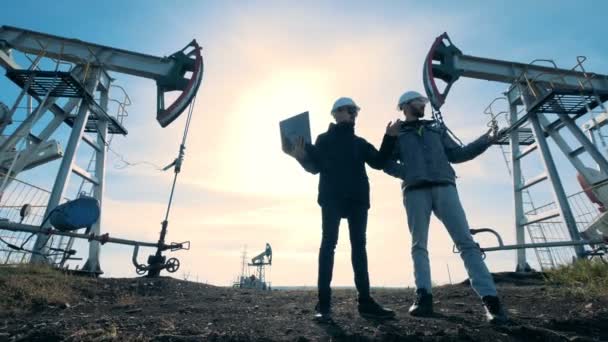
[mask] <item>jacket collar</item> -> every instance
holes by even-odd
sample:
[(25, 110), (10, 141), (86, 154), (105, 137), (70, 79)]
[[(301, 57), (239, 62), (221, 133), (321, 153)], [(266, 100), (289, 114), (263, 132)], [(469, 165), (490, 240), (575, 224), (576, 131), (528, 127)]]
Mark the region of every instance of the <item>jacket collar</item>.
[(330, 123), (328, 130), (330, 132), (340, 134), (354, 135), (354, 126), (356, 126), (352, 123), (344, 122), (342, 123), (337, 124), (333, 123)]
[(401, 126), (400, 130), (403, 131), (418, 129), (421, 127), (431, 127), (435, 125), (437, 121), (433, 120), (426, 120), (418, 119), (420, 120), (412, 121), (404, 121)]

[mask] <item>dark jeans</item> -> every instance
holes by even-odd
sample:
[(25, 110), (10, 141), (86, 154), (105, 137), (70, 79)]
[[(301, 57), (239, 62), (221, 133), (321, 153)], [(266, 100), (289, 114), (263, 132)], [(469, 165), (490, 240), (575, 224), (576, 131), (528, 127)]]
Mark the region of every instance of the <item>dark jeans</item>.
[(346, 206), (342, 208), (338, 208), (333, 206), (324, 206), (322, 209), (322, 238), (319, 255), (318, 288), (319, 302), (321, 306), (329, 307), (331, 300), (331, 290), (330, 286), (333, 270), (335, 249), (338, 239), (340, 220), (344, 218), (348, 219), (351, 248), (351, 259), (355, 277), (355, 284), (359, 294), (359, 301), (370, 298), (370, 290), (367, 261), (366, 246), (366, 230), (368, 209), (363, 206)]

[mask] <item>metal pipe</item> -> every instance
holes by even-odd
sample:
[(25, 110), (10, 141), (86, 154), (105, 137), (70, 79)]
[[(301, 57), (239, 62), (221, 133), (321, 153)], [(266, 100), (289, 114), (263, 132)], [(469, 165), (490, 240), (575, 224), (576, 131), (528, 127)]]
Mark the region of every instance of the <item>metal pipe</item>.
[(137, 261), (138, 254), (139, 250), (139, 245), (135, 245), (134, 250), (133, 248), (132, 261), (133, 265), (135, 265), (135, 267), (138, 267), (139, 265)]
[[(111, 237), (109, 235), (81, 234), (83, 233), (66, 232), (48, 228), (42, 228), (38, 226), (5, 221), (0, 221), (0, 229), (12, 231), (17, 231), (44, 234), (48, 234), (71, 237), (97, 241), (104, 243), (112, 243), (125, 245), (149, 247), (159, 247), (158, 243), (138, 241)], [(168, 245), (161, 246), (165, 249)]]
[(603, 244), (606, 242), (598, 238), (598, 240), (591, 240), (569, 241), (538, 243), (524, 244), (506, 245), (484, 248), (479, 248), (483, 251), (486, 252), (503, 250), (522, 249), (532, 248), (553, 247), (566, 247), (573, 246), (596, 245)]
[(489, 228), (482, 228), (478, 229), (470, 229), (471, 234), (474, 235), (478, 233), (487, 232), (492, 234), (497, 238), (499, 245), (500, 246), (504, 246), (503, 240), (497, 232)]

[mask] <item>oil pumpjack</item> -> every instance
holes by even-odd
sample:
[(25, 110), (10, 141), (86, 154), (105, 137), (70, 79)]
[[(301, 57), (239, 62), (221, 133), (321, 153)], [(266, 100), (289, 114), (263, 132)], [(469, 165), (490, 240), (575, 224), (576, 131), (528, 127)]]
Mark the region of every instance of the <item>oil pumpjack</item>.
[[(489, 126), (497, 129), (499, 119), (503, 119), (506, 126), (506, 134), (494, 144), (501, 146), (512, 180), (513, 188), (516, 244), (505, 246), (500, 235), (493, 229), (472, 229), (473, 234), (487, 232), (495, 235), (499, 246), (481, 249), (485, 251), (517, 250), (517, 271), (531, 270), (524, 251), (529, 248), (535, 250), (541, 268), (550, 268), (573, 259), (599, 256), (603, 259), (606, 252), (606, 236), (602, 237), (595, 234), (580, 234), (591, 229), (597, 234), (608, 221), (603, 214), (608, 203), (608, 160), (584, 133), (577, 120), (589, 119), (597, 124), (597, 118), (608, 115), (605, 104), (608, 99), (608, 76), (587, 71), (584, 67), (585, 57), (579, 56), (574, 67), (569, 69), (559, 68), (554, 61), (545, 59), (524, 63), (492, 59), (467, 55), (454, 45), (446, 32), (435, 39), (423, 64), (423, 81), (425, 90), (432, 106), (434, 118), (443, 123), (441, 109), (451, 88), (458, 79), (469, 78), (504, 83), (509, 87), (502, 98), (508, 109), (498, 112), (492, 108), (496, 101), (492, 102), (486, 111), (490, 116)], [(576, 170), (583, 192), (567, 196), (562, 177), (558, 171), (549, 142), (562, 152), (571, 166)], [(544, 171), (531, 177), (524, 177), (521, 162), (534, 152), (539, 153)], [(536, 205), (529, 189), (548, 183), (553, 202), (540, 206)], [(566, 248), (567, 252), (559, 258), (555, 251)], [(593, 126), (598, 129), (604, 123)]]
[[(133, 246), (133, 263), (138, 273), (157, 277), (162, 269), (175, 273), (179, 267), (179, 260), (173, 258), (166, 260), (163, 251), (189, 249), (189, 242), (165, 244), (169, 214), (176, 179), (182, 164), (186, 139), (194, 102), (203, 77), (203, 60), (199, 44), (194, 39), (182, 49), (165, 58), (9, 26), (0, 26), (0, 64), (6, 71), (6, 76), (21, 89), (12, 105), (0, 105), (0, 172), (2, 179), (0, 214), (0, 236), (8, 248), (0, 250), (0, 263), (9, 263), (29, 261), (35, 263), (51, 263), (61, 267), (75, 252), (72, 248), (75, 237), (89, 240), (89, 253), (81, 271), (94, 275), (103, 274), (99, 262), (100, 246), (105, 243), (115, 243)], [(161, 127), (167, 127), (183, 113), (188, 112), (184, 134), (177, 158), (168, 168), (173, 168), (175, 174), (168, 206), (158, 242), (146, 242), (109, 237), (108, 229), (100, 224), (103, 213), (103, 197), (106, 178), (106, 161), (111, 139), (114, 135), (127, 135), (128, 131), (124, 124), (130, 99), (124, 89), (113, 84), (115, 73), (153, 80), (156, 84), (156, 119)], [(16, 179), (20, 172), (38, 167), (59, 159), (60, 165), (50, 193)], [(77, 196), (92, 199), (75, 205), (64, 205), (66, 193), (72, 174), (81, 178)], [(82, 141), (93, 151), (87, 167), (77, 165), (78, 155)], [(155, 247), (157, 252), (149, 257), (147, 265), (137, 263), (139, 247)], [(67, 128), (69, 137), (65, 149), (51, 136), (60, 128)], [(90, 209), (86, 220), (77, 220), (84, 202), (97, 204), (98, 212)], [(53, 225), (52, 215), (67, 216), (67, 225)], [(178, 92), (178, 97), (171, 103), (165, 103), (165, 95)], [(21, 219), (18, 223), (13, 213), (15, 208), (21, 208)], [(28, 195), (34, 189), (35, 197), (20, 196), (27, 185)], [(27, 112), (21, 112), (23, 98), (27, 98)], [(109, 109), (112, 103), (117, 103), (117, 113), (111, 113)], [(81, 228), (86, 228), (85, 233), (77, 233)]]
[(241, 274), (238, 280), (233, 283), (233, 287), (241, 288), (265, 290), (271, 290), (271, 283), (267, 280), (266, 273), (266, 267), (270, 267), (272, 264), (272, 249), (269, 243), (266, 243), (266, 247), (264, 251), (250, 260), (252, 261), (246, 265), (250, 268), (254, 268), (254, 272), (250, 275), (246, 275), (245, 272), (246, 252), (243, 253), (243, 256)]

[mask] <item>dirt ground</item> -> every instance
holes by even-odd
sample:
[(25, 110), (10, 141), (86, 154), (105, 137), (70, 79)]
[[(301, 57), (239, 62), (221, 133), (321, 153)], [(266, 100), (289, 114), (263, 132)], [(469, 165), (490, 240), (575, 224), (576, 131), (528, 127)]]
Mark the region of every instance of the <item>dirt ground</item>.
[(559, 287), (545, 284), (540, 274), (523, 277), (512, 274), (496, 274), (495, 278), (502, 298), (513, 322), (505, 326), (491, 326), (484, 321), (483, 310), (479, 300), (467, 284), (443, 286), (434, 290), (436, 318), (415, 318), (408, 316), (407, 310), (415, 295), (411, 289), (373, 289), (373, 296), (381, 303), (396, 310), (396, 319), (385, 321), (366, 320), (357, 314), (354, 290), (334, 290), (334, 324), (319, 324), (312, 319), (316, 295), (314, 291), (280, 291), (264, 292), (218, 287), (168, 278), (94, 279), (63, 275), (57, 279), (49, 277), (46, 289), (52, 294), (30, 296), (25, 289), (16, 290), (15, 281), (44, 283), (43, 275), (21, 278), (17, 275), (0, 277), (0, 292), (3, 298), (0, 302), (0, 341), (201, 341), (271, 341), (278, 340), (311, 341), (347, 340), (360, 341), (376, 340), (395, 341), (608, 341), (608, 298), (586, 298), (569, 294)]

